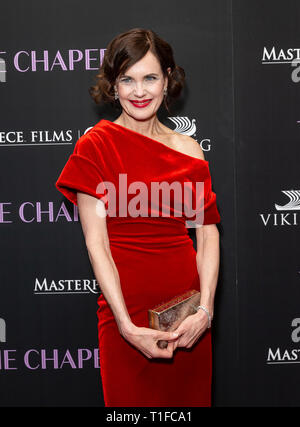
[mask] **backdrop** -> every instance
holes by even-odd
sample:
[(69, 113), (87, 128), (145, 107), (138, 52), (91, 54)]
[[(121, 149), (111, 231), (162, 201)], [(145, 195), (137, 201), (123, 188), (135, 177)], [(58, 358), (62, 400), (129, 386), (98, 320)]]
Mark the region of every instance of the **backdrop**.
[[(214, 406), (299, 406), (298, 391), (300, 354), (299, 258), (296, 244), (299, 238), (299, 153), (300, 117), (299, 108), (300, 60), (299, 31), (300, 5), (298, 1), (218, 0), (149, 2), (144, 0), (109, 3), (95, 0), (42, 2), (30, 0), (2, 4), (0, 21), (0, 85), (1, 101), (0, 124), (1, 194), (0, 205), (1, 257), (0, 285), (0, 406), (103, 406), (97, 335), (96, 303), (99, 291), (88, 257), (76, 208), (56, 190), (55, 183), (78, 138), (101, 119), (114, 120), (119, 113), (109, 108), (94, 105), (87, 89), (93, 84), (108, 42), (119, 33), (134, 27), (151, 28), (173, 46), (176, 62), (186, 70), (187, 86), (182, 97), (170, 115), (162, 113), (161, 120), (172, 129), (189, 134), (199, 142), (209, 163), (220, 214), (221, 260), (213, 329), (214, 366), (213, 401)], [(195, 244), (194, 229), (188, 229)]]

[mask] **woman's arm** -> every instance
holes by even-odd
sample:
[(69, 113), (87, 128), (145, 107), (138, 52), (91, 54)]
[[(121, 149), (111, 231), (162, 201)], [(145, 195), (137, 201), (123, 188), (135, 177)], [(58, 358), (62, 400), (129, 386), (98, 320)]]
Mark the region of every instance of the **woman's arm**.
[(105, 213), (105, 208), (103, 203), (94, 197), (82, 192), (77, 192), (77, 197), (80, 220), (90, 261), (97, 281), (106, 300), (112, 311), (121, 335), (136, 347), (149, 358), (156, 357), (168, 358), (173, 356), (173, 347), (172, 343), (165, 349), (159, 349), (155, 343), (159, 340), (165, 340), (174, 341), (175, 338), (171, 332), (158, 331), (148, 328), (138, 327), (134, 325), (127, 310), (121, 288), (119, 274), (111, 253), (106, 223), (106, 217), (99, 214), (100, 212)]
[[(115, 263), (111, 254), (106, 223), (106, 217), (101, 217), (97, 213), (96, 209), (100, 210), (102, 202), (84, 193), (78, 192), (77, 197), (80, 220), (90, 261), (97, 281), (113, 313), (119, 329), (120, 333), (129, 328), (131, 324), (131, 320), (125, 304), (124, 298), (121, 289), (119, 275)], [(103, 204), (103, 213), (105, 209)]]
[[(208, 224), (196, 229), (197, 249), (197, 253), (196, 257), (198, 273), (199, 273), (201, 292), (200, 301), (200, 305), (205, 306), (213, 319), (214, 307), (214, 298), (217, 285), (219, 270), (220, 258), (219, 233), (216, 224)], [(203, 313), (205, 317), (205, 312)]]
[[(196, 229), (197, 247), (196, 261), (200, 280), (200, 305), (204, 306), (209, 312), (212, 320), (213, 314), (214, 302), (214, 298), (217, 284), (219, 267), (219, 232), (215, 224), (208, 224)], [(179, 338), (173, 344), (174, 351), (178, 347), (184, 347), (189, 348), (193, 346), (206, 330), (208, 326), (208, 317), (206, 312), (200, 309), (198, 312), (185, 318), (175, 331), (179, 333)]]

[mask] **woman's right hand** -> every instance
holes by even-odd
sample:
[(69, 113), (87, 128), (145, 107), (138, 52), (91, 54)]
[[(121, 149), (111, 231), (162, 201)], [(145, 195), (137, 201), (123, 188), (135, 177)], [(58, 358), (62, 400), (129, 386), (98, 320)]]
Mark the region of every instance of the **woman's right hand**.
[[(151, 358), (173, 358), (174, 343), (178, 338), (178, 334), (176, 335), (172, 332), (166, 332), (144, 327), (138, 327), (132, 323), (131, 325), (121, 332), (121, 335), (129, 342), (145, 355), (146, 357)], [(160, 349), (157, 345), (157, 341), (162, 340), (168, 341), (168, 346), (164, 349)]]

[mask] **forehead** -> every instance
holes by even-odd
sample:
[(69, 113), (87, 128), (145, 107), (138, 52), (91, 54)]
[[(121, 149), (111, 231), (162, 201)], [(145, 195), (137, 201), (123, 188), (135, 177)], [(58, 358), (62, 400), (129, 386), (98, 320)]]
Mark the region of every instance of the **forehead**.
[(126, 70), (124, 74), (129, 75), (138, 75), (143, 74), (158, 73), (162, 72), (161, 67), (159, 61), (155, 55), (150, 51), (148, 51), (145, 56), (138, 61)]

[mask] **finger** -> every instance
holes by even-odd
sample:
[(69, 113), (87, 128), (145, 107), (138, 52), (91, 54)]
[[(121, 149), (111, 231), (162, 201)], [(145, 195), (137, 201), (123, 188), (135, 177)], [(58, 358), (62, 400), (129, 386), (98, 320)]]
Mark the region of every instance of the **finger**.
[(175, 342), (174, 341), (172, 342), (168, 342), (168, 346), (173, 353), (174, 350)]
[(144, 350), (141, 350), (144, 355), (148, 357), (152, 357), (152, 356), (151, 352), (146, 350), (147, 349), (142, 349)]
[(173, 342), (173, 353), (176, 349), (177, 347), (177, 341)]
[(166, 348), (162, 349), (161, 349), (158, 347), (157, 346), (153, 352), (152, 351), (152, 356), (155, 357), (171, 358), (173, 355), (173, 346), (172, 348), (173, 343), (168, 343), (168, 345)]
[(183, 340), (182, 339), (178, 339), (176, 342), (176, 347), (183, 347)]
[(171, 332), (170, 331), (171, 336), (171, 340), (174, 341), (174, 338), (172, 338), (172, 334), (175, 338), (175, 340), (178, 340), (186, 331), (185, 329), (180, 326), (182, 325), (179, 325), (176, 329)]
[(141, 351), (143, 355), (144, 354), (147, 358), (152, 358), (152, 355), (151, 354), (144, 351)]
[(167, 347), (166, 349), (159, 352), (155, 357), (168, 358), (172, 358), (173, 356), (173, 351), (171, 348), (169, 351)]
[(179, 334), (176, 332), (159, 332), (161, 333), (157, 334), (156, 338), (161, 339), (159, 340), (172, 341), (178, 339)]

